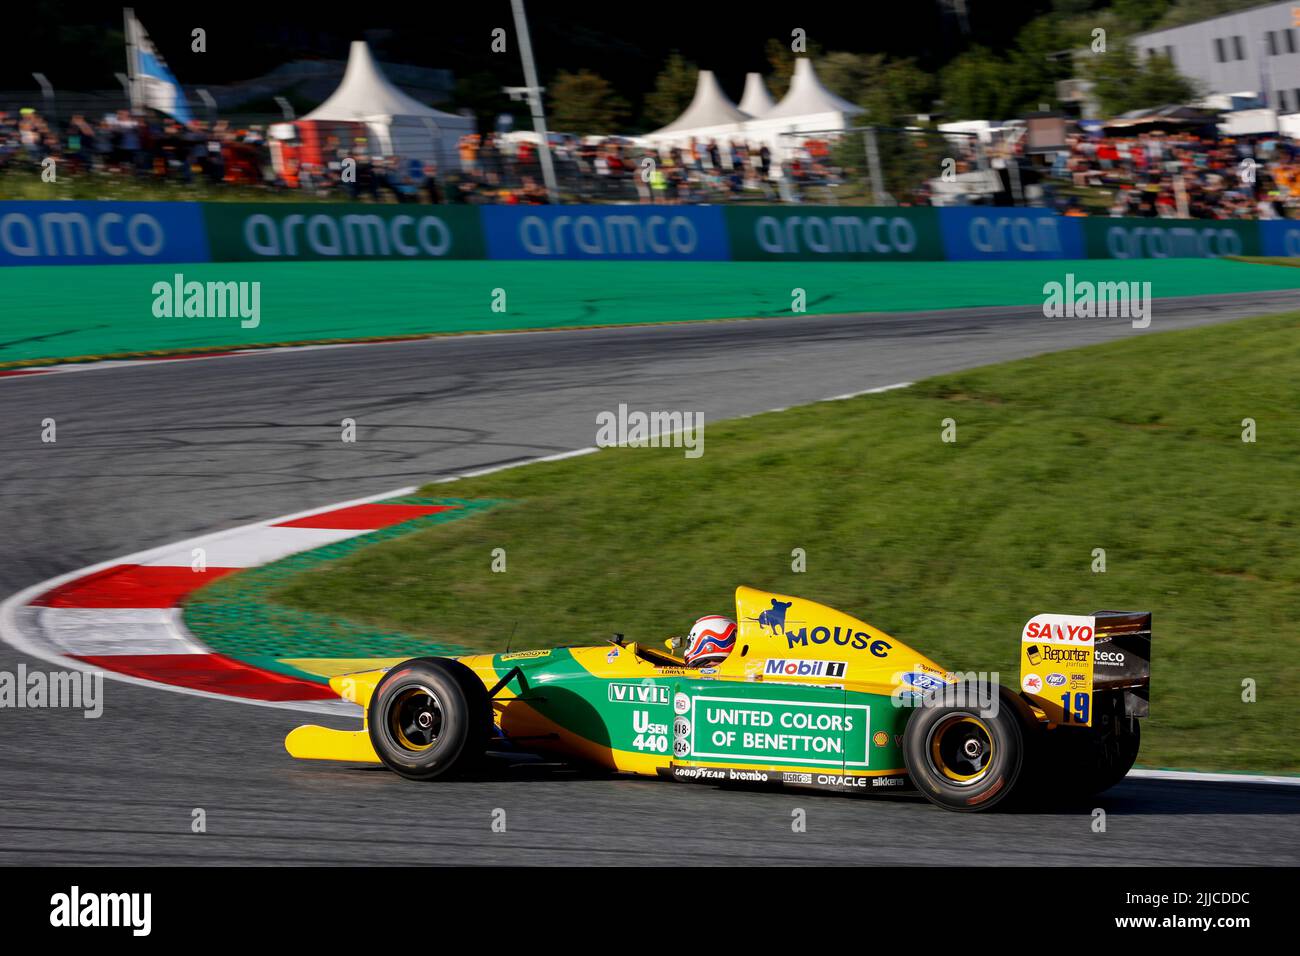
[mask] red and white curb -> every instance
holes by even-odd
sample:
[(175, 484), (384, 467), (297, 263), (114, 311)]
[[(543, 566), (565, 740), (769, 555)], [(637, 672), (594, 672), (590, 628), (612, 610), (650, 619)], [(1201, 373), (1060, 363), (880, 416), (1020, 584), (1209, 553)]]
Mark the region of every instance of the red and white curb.
[[(184, 627), (179, 605), (190, 592), (225, 575), (444, 510), (455, 506), (384, 503), (389, 499), (413, 495), (418, 488), (411, 486), (261, 521), (149, 549), (52, 578), (17, 593), (0, 604), (0, 639), (26, 654), (65, 669), (100, 672), (118, 681), (227, 701), (330, 714), (360, 715), (356, 705), (342, 700), (323, 684), (262, 668), (212, 651)], [(434, 483), (446, 483), (539, 462), (555, 461), (596, 452), (595, 446), (562, 453), (506, 463), (438, 479)], [(197, 548), (203, 549), (204, 571), (192, 570)]]
[[(47, 580), (12, 596), (0, 606), (0, 637), (22, 652), (64, 668), (101, 672), (116, 680), (212, 698), (312, 712), (359, 715), (357, 707), (338, 698), (326, 685), (271, 671), (213, 652), (185, 628), (178, 605), (193, 590), (234, 571), (263, 564), (439, 511), (449, 506), (385, 504), (381, 501), (414, 493), (413, 486), (267, 520), (150, 549)], [(193, 571), (194, 550), (203, 548), (206, 569)]]

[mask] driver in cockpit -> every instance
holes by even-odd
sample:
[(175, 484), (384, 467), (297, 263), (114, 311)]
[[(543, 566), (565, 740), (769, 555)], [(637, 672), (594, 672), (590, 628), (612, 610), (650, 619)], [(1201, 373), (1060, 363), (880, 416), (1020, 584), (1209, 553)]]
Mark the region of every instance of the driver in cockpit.
[(719, 615), (707, 615), (695, 620), (685, 641), (683, 655), (687, 667), (715, 667), (725, 661), (735, 644), (737, 626), (734, 621)]

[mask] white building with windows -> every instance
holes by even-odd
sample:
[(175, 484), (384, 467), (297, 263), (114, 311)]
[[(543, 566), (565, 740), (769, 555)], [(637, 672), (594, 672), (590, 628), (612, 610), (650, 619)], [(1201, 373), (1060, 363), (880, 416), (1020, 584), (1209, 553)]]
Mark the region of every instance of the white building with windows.
[(1136, 35), (1132, 42), (1140, 57), (1162, 54), (1169, 57), (1180, 74), (1199, 82), (1207, 96), (1256, 97), (1281, 114), (1300, 112), (1300, 1), (1269, 3), (1190, 24)]

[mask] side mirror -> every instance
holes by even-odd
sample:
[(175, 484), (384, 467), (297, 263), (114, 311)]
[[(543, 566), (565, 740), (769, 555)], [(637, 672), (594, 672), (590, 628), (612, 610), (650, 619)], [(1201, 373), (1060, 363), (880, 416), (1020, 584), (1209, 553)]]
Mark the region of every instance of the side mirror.
[(669, 650), (676, 656), (681, 656), (685, 641), (684, 637), (676, 636), (665, 640), (664, 645)]

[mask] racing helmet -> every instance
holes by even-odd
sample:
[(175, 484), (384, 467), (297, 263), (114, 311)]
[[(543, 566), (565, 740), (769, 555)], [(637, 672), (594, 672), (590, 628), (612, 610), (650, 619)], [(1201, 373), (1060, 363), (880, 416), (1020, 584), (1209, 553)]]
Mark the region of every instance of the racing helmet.
[(719, 664), (725, 660), (735, 645), (736, 631), (736, 623), (728, 618), (717, 615), (706, 615), (696, 620), (692, 626), (686, 641), (683, 657), (687, 666), (711, 666)]

